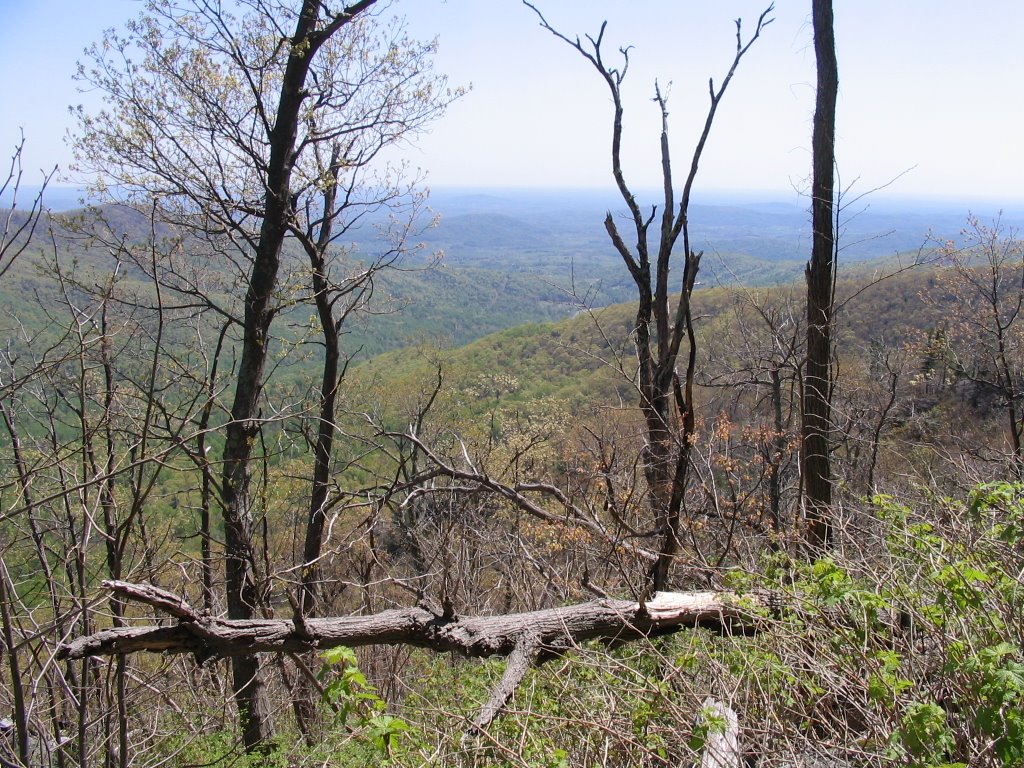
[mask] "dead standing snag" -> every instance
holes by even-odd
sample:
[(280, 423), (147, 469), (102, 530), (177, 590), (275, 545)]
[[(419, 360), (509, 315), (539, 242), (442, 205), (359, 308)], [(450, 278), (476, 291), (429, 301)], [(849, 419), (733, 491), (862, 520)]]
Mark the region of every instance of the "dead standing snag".
[[(635, 231), (636, 246), (629, 248), (610, 211), (605, 218), (605, 229), (636, 285), (639, 298), (633, 339), (638, 361), (637, 387), (646, 430), (643, 464), (653, 525), (660, 539), (658, 556), (649, 574), (647, 592), (664, 591), (668, 586), (670, 567), (680, 548), (681, 516), (689, 474), (690, 452), (695, 433), (694, 400), (696, 345), (690, 300), (703, 253), (692, 250), (687, 211), (699, 163), (720, 102), (741, 60), (771, 21), (772, 4), (760, 15), (751, 38), (744, 44), (740, 20), (736, 20), (736, 47), (732, 64), (717, 89), (713, 79), (709, 80), (710, 104), (699, 140), (692, 153), (690, 165), (677, 208), (669, 147), (667, 100), (656, 82), (654, 100), (661, 110), (662, 124), (660, 143), (663, 190), (662, 212), (652, 254), (648, 233), (658, 214), (655, 204), (647, 215), (641, 208), (625, 178), (621, 157), (623, 107), (621, 93), (629, 62), (629, 47), (620, 48), (621, 69), (606, 63), (602, 46), (607, 23), (602, 24), (597, 37), (586, 36), (586, 44), (578, 37), (572, 39), (553, 28), (533, 3), (523, 3), (537, 14), (542, 27), (577, 51), (597, 70), (609, 89), (614, 109), (611, 154), (613, 176)], [(669, 281), (671, 255), (681, 236), (683, 249), (682, 281), (677, 293), (670, 296)], [(676, 365), (686, 339), (685, 368), (681, 375)]]

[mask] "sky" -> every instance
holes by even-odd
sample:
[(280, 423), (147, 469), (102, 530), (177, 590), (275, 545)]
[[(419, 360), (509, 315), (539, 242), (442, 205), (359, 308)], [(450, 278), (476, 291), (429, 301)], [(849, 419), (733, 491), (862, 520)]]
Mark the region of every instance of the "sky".
[[(840, 182), (853, 195), (883, 186), (885, 195), (953, 200), (1020, 201), (1024, 196), (1024, 49), (1018, 38), (1024, 26), (1024, 4), (1018, 0), (985, 0), (971, 5), (951, 0), (836, 0), (835, 19), (840, 77), (837, 150)], [(606, 86), (587, 61), (538, 25), (536, 16), (518, 0), (395, 0), (389, 12), (405, 17), (412, 36), (439, 39), (436, 69), (447, 74), (451, 84), (472, 87), (431, 130), (401, 151), (408, 162), (427, 171), (431, 187), (611, 188), (610, 159), (611, 107)], [(730, 65), (736, 44), (734, 19), (742, 17), (745, 40), (766, 4), (744, 0), (536, 0), (552, 24), (570, 36), (595, 34), (606, 19), (606, 57), (625, 44), (632, 46), (626, 83), (624, 164), (628, 181), (637, 188), (658, 186), (659, 112), (651, 100), (655, 80), (672, 86), (669, 105), (673, 156), (681, 179), (708, 107), (708, 77), (718, 83)], [(792, 194), (808, 189), (815, 74), (809, 1), (777, 0), (774, 19), (743, 61), (723, 101), (702, 163), (697, 189), (708, 192), (738, 190)], [(97, 108), (97, 94), (79, 92), (72, 75), (85, 47), (142, 10), (138, 0), (0, 0), (0, 71), (5, 73), (0, 113), (0, 150), (6, 158), (24, 131), (26, 183), (35, 183), (42, 168), (67, 167), (72, 157), (64, 139), (75, 126), (67, 111), (71, 104)]]

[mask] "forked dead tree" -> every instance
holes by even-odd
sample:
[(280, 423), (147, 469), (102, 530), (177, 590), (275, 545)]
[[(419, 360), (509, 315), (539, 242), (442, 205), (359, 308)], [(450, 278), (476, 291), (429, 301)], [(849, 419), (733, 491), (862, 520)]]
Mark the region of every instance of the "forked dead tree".
[[(623, 116), (622, 89), (629, 65), (629, 47), (620, 48), (621, 63), (614, 65), (606, 61), (603, 47), (606, 22), (595, 37), (570, 38), (552, 27), (533, 3), (523, 2), (537, 14), (542, 27), (577, 51), (595, 68), (608, 87), (613, 105), (611, 156), (613, 179), (626, 207), (636, 244), (628, 245), (610, 210), (605, 217), (605, 229), (636, 285), (638, 303), (633, 337), (638, 361), (637, 389), (646, 430), (643, 464), (650, 510), (659, 542), (657, 559), (650, 572), (647, 590), (659, 591), (667, 589), (672, 563), (680, 549), (682, 515), (690, 468), (690, 451), (695, 433), (694, 392), (697, 347), (690, 301), (703, 253), (692, 249), (688, 216), (689, 204), (700, 161), (719, 106), (739, 64), (771, 20), (772, 4), (760, 15), (750, 40), (743, 41), (741, 20), (736, 20), (736, 47), (732, 64), (718, 86), (709, 79), (710, 103), (698, 141), (693, 152), (677, 206), (669, 142), (667, 98), (656, 82), (654, 99), (662, 113), (660, 141), (662, 189), (660, 222), (657, 204), (645, 212), (627, 181), (622, 163)], [(681, 240), (683, 273), (678, 289), (671, 289), (669, 277), (673, 254)], [(678, 368), (682, 356), (683, 372)]]

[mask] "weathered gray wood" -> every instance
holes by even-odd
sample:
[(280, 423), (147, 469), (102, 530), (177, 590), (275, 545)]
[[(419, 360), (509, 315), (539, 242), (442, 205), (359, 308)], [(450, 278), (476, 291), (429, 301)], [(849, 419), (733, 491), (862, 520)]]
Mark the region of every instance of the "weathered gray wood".
[(494, 720), (513, 696), (517, 687), (529, 670), (536, 664), (540, 651), (540, 639), (532, 635), (525, 635), (507, 658), (506, 668), (501, 680), (492, 693), (491, 698), (482, 708), (480, 713), (466, 735), (473, 735), (482, 731)]
[(716, 721), (724, 721), (725, 725), (724, 729), (714, 728), (708, 733), (701, 761), (701, 768), (741, 768), (742, 764), (739, 746), (739, 733), (738, 716), (732, 708), (720, 701), (709, 697), (704, 702), (701, 717), (705, 719), (712, 718)]
[(117, 580), (109, 580), (103, 583), (108, 589), (128, 599), (148, 604), (178, 619), (186, 621), (197, 621), (202, 618), (202, 614), (196, 611), (184, 598), (169, 591), (151, 584), (141, 584)]
[(60, 646), (57, 657), (72, 659), (101, 655), (120, 655), (138, 652), (191, 653), (200, 658), (245, 656), (263, 652), (302, 653), (342, 646), (405, 644), (474, 657), (509, 656), (505, 673), (466, 735), (480, 733), (501, 712), (530, 668), (585, 641), (595, 639), (618, 643), (700, 626), (720, 633), (752, 634), (758, 625), (750, 609), (759, 602), (748, 595), (742, 602), (735, 594), (714, 592), (658, 593), (645, 603), (624, 600), (602, 599), (566, 607), (522, 613), (462, 618), (435, 613), (422, 607), (391, 610), (371, 615), (329, 618), (229, 620), (201, 615), (182, 598), (157, 587), (107, 580), (103, 586), (115, 593), (172, 614), (178, 622), (171, 626), (118, 627), (102, 630)]
[(474, 657), (509, 656), (526, 637), (536, 638), (536, 647), (543, 655), (557, 654), (585, 640), (627, 641), (686, 628), (701, 627), (722, 633), (749, 634), (756, 631), (756, 621), (749, 608), (757, 602), (749, 596), (742, 601), (734, 594), (717, 592), (659, 593), (644, 604), (626, 600), (603, 599), (565, 607), (522, 613), (475, 617), (445, 617), (420, 607), (391, 610), (371, 615), (308, 619), (301, 625), (290, 619), (232, 620), (202, 616), (181, 598), (145, 585), (108, 581), (103, 586), (116, 593), (171, 613), (180, 620), (175, 625), (110, 628), (70, 641), (58, 650), (60, 657), (73, 659), (102, 655), (118, 655), (139, 652), (194, 653), (206, 657), (229, 657), (261, 652), (306, 652), (341, 646), (351, 647), (381, 644), (405, 644)]

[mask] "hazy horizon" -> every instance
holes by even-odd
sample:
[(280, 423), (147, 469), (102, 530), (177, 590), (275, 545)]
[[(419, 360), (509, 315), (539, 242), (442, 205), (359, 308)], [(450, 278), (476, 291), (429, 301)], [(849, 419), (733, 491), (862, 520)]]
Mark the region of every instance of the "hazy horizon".
[[(970, 13), (946, 0), (863, 0), (834, 9), (840, 74), (837, 139), (839, 185), (868, 189), (889, 184), (884, 196), (1007, 204), (1023, 198), (1024, 146), (1017, 136), (1024, 105), (1006, 95), (1006, 84), (1024, 79), (1024, 58), (1016, 36), (1024, 21), (1024, 3), (995, 0)], [(440, 41), (435, 66), (454, 85), (473, 89), (394, 157), (428, 173), (434, 188), (585, 188), (610, 186), (609, 159), (610, 110), (607, 90), (586, 60), (539, 27), (536, 16), (517, 0), (424, 0), (392, 3), (383, 14), (405, 16), (410, 36)], [(550, 0), (539, 4), (553, 24), (570, 35), (594, 34), (605, 19), (608, 57), (621, 45), (631, 45), (630, 75), (625, 85), (626, 129), (622, 154), (627, 180), (635, 189), (657, 187), (659, 114), (650, 101), (654, 81), (672, 82), (670, 132), (676, 165), (684, 166), (706, 111), (708, 77), (721, 80), (735, 51), (735, 18), (742, 17), (746, 36), (766, 4), (755, 0), (696, 4), (651, 0), (643, 10), (609, 0)], [(741, 64), (718, 113), (697, 181), (700, 190), (777, 190), (784, 195), (807, 186), (815, 74), (808, 4), (779, 3), (772, 22)], [(6, 82), (4, 118), (0, 119), (0, 152), (9, 152), (24, 132), (26, 181), (38, 181), (38, 169), (71, 164), (67, 138), (76, 127), (67, 107), (80, 104), (90, 113), (101, 107), (99, 93), (80, 90), (71, 77), (86, 45), (100, 40), (105, 27), (122, 27), (141, 7), (130, 0), (100, 0), (85, 4), (48, 0), (28, 3), (0, 0), (5, 22), (0, 29), (0, 67), (19, 74)]]
[[(866, 195), (854, 205), (891, 212), (961, 214), (965, 217), (970, 213), (984, 217), (992, 217), (1002, 213), (1005, 218), (1024, 218), (1024, 197), (1002, 199), (996, 197), (911, 194), (880, 190)], [(561, 204), (583, 205), (587, 203), (614, 208), (622, 201), (614, 187), (572, 187), (429, 185), (431, 203), (452, 203), (459, 197), (485, 196), (512, 201), (539, 203), (544, 200), (557, 201)], [(744, 189), (704, 189), (695, 191), (691, 206), (741, 205), (784, 205), (802, 208), (809, 207), (809, 198), (792, 190)], [(61, 184), (47, 185), (43, 200), (46, 208), (57, 213), (81, 208), (85, 188)], [(38, 195), (41, 186), (21, 184), (18, 196), (18, 209), (25, 210)], [(634, 194), (646, 204), (658, 204), (661, 193), (659, 189), (638, 188)], [(11, 190), (7, 190), (0, 198), (0, 208), (10, 208)]]

